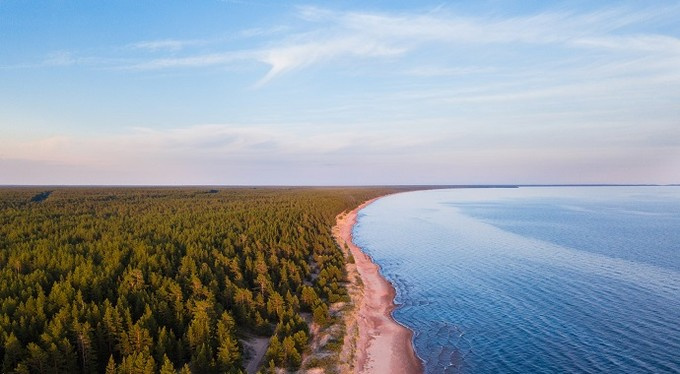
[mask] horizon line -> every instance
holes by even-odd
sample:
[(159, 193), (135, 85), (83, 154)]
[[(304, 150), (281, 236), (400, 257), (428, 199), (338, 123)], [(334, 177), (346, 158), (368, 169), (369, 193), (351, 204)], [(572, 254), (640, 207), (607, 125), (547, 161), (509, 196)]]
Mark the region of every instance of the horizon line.
[(494, 183), (485, 183), (477, 184), (473, 183), (471, 184), (349, 184), (345, 185), (325, 184), (301, 184), (297, 185), (289, 184), (0, 184), (0, 188), (30, 188), (34, 187), (75, 188), (188, 188), (214, 187), (219, 188), (344, 188), (382, 187), (411, 188), (409, 187), (436, 188), (487, 188), (491, 187), (500, 188), (541, 187), (640, 187), (650, 186), (648, 187), (680, 186), (680, 183), (668, 183), (664, 184), (650, 183), (540, 183), (518, 184)]

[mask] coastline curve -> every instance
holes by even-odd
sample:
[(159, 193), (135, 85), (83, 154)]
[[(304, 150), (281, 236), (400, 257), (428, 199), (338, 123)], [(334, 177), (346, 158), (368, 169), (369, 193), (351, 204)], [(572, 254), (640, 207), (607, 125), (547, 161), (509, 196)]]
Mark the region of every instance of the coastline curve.
[(345, 313), (344, 318), (346, 333), (341, 354), (341, 373), (397, 373), (412, 374), (424, 372), (423, 363), (414, 351), (413, 340), (414, 332), (398, 322), (392, 317), (392, 312), (397, 306), (394, 302), (396, 291), (393, 285), (383, 277), (377, 264), (353, 242), (352, 231), (357, 221), (358, 212), (379, 198), (379, 197), (365, 202), (350, 212), (344, 212), (336, 217), (336, 225), (333, 229), (334, 238), (347, 257), (351, 255), (354, 261), (349, 261), (346, 265), (349, 283), (347, 288), (354, 308)]

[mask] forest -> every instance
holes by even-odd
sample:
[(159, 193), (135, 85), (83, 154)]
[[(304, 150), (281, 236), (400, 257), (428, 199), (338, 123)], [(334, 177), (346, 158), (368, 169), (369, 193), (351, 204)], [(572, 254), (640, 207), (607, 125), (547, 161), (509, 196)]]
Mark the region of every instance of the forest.
[(263, 367), (299, 368), (311, 338), (307, 316), (322, 325), (329, 323), (328, 308), (331, 303), (347, 300), (343, 252), (334, 242), (331, 233), (336, 215), (376, 196), (397, 191), (393, 188), (221, 188), (59, 187), (52, 188), (0, 187), (0, 355), (3, 373), (238, 373), (244, 371), (243, 337), (247, 334), (269, 337), (270, 342)]

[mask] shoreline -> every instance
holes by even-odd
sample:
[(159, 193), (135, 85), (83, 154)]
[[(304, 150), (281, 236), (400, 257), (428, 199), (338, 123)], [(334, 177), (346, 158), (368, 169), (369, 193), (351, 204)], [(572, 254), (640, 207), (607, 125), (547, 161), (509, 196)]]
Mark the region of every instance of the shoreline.
[(337, 216), (333, 234), (336, 241), (346, 255), (351, 254), (355, 261), (346, 265), (349, 280), (348, 291), (354, 307), (343, 315), (346, 332), (341, 355), (341, 373), (424, 373), (423, 364), (416, 354), (413, 345), (413, 331), (395, 321), (391, 314), (396, 307), (394, 300), (396, 292), (393, 286), (380, 274), (378, 265), (353, 242), (352, 231), (357, 219), (358, 211), (381, 197), (366, 201), (350, 212), (344, 212)]

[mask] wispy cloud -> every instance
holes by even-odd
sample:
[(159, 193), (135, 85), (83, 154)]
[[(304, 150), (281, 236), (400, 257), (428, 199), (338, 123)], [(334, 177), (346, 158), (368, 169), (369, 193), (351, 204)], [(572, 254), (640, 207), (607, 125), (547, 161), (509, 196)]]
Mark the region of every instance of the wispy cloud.
[(148, 40), (131, 43), (125, 47), (128, 49), (139, 50), (143, 50), (151, 52), (178, 52), (189, 48), (210, 46), (219, 47), (226, 45), (230, 42), (254, 38), (269, 37), (289, 31), (289, 27), (281, 25), (268, 27), (257, 27), (244, 29), (236, 32), (202, 39), (178, 39), (170, 38), (154, 40)]
[(129, 47), (135, 49), (139, 49), (146, 50), (154, 52), (161, 51), (169, 51), (174, 52), (179, 51), (187, 47), (195, 46), (204, 45), (208, 43), (208, 41), (202, 40), (188, 40), (166, 39), (160, 40), (142, 41), (130, 44)]
[[(250, 59), (269, 65), (271, 69), (256, 84), (261, 86), (280, 74), (314, 65), (345, 59), (366, 58), (380, 58), (402, 56), (432, 44), (445, 46), (513, 43), (570, 45), (606, 49), (624, 49), (628, 47), (641, 51), (678, 49), (678, 40), (669, 36), (655, 35), (611, 36), (610, 32), (636, 23), (648, 21), (661, 13), (659, 9), (632, 13), (623, 8), (582, 14), (575, 14), (571, 12), (547, 12), (526, 16), (506, 18), (494, 17), (464, 17), (440, 9), (428, 12), (402, 14), (370, 12), (343, 12), (314, 7), (298, 7), (297, 15), (306, 25), (306, 31), (285, 35), (281, 40), (271, 40), (264, 46), (243, 50), (157, 59), (135, 65), (145, 69), (159, 69), (183, 67), (201, 67), (228, 64), (237, 59)], [(164, 48), (177, 51), (191, 41), (166, 40), (154, 42), (142, 42), (137, 45), (157, 50)], [(422, 75), (431, 75), (456, 73), (456, 68), (437, 71), (419, 68)], [(251, 32), (257, 34), (267, 34), (263, 29)]]
[(65, 50), (58, 50), (49, 53), (39, 61), (31, 63), (24, 63), (5, 65), (0, 65), (0, 69), (5, 70), (33, 69), (46, 68), (59, 68), (77, 66), (89, 68), (113, 68), (133, 63), (138, 59), (127, 57), (111, 57), (83, 56), (73, 51)]
[(465, 66), (457, 67), (448, 67), (427, 65), (425, 66), (420, 66), (403, 71), (406, 74), (421, 77), (437, 77), (456, 76), (486, 73), (492, 73), (498, 70), (496, 68), (486, 67)]
[[(387, 59), (404, 58), (427, 49), (442, 50), (494, 44), (502, 45), (523, 44), (554, 45), (563, 48), (588, 48), (611, 52), (662, 53), (667, 56), (680, 54), (680, 39), (668, 35), (612, 33), (640, 23), (649, 22), (664, 15), (665, 10), (657, 8), (633, 12), (623, 7), (585, 13), (577, 13), (566, 11), (548, 11), (530, 15), (509, 17), (491, 16), (463, 16), (441, 8), (420, 12), (399, 13), (342, 11), (307, 6), (296, 8), (295, 15), (300, 23), (293, 27), (282, 25), (245, 29), (230, 36), (201, 39), (165, 39), (141, 41), (128, 45), (128, 49), (148, 51), (159, 57), (137, 56), (123, 56), (127, 62), (117, 68), (137, 70), (183, 69), (222, 66), (244, 62), (256, 62), (269, 66), (267, 73), (256, 81), (256, 86), (262, 86), (281, 74), (321, 64), (330, 64), (358, 59)], [(437, 69), (430, 63), (426, 66), (415, 66), (401, 70), (408, 74), (421, 76), (456, 75), (479, 72), (479, 67), (441, 65)], [(76, 64), (85, 60), (67, 52), (60, 51), (48, 56), (40, 66), (60, 66)], [(231, 49), (228, 41), (234, 38), (257, 37), (260, 44), (247, 49), (239, 48)], [(191, 47), (205, 47), (211, 52), (191, 53)]]
[(631, 53), (642, 52), (649, 52), (667, 55), (680, 55), (680, 38), (663, 35), (644, 35), (612, 36), (585, 37), (574, 40), (572, 43), (578, 46), (621, 51), (626, 51)]
[(634, 24), (647, 21), (662, 14), (665, 10), (656, 8), (648, 11), (640, 11), (632, 12), (626, 8), (621, 8), (585, 13), (577, 13), (566, 11), (548, 11), (531, 15), (510, 17), (489, 16), (483, 17), (462, 16), (442, 9), (419, 13), (339, 12), (313, 7), (301, 7), (300, 16), (307, 21), (314, 22), (326, 28), (338, 27), (336, 29), (357, 32), (367, 38), (381, 39), (387, 41), (412, 41), (416, 42), (437, 41), (468, 43), (504, 43), (513, 42), (536, 43), (547, 43), (564, 42), (580, 36), (593, 35), (601, 35)]
[(249, 60), (253, 58), (253, 53), (245, 51), (231, 52), (198, 55), (182, 57), (177, 57), (159, 58), (125, 65), (118, 67), (119, 69), (136, 70), (153, 70), (177, 68), (196, 68), (223, 65), (227, 65), (240, 60)]
[(262, 50), (256, 53), (258, 60), (269, 65), (271, 70), (258, 82), (257, 86), (261, 86), (282, 73), (339, 58), (368, 58), (397, 56), (405, 53), (405, 49), (394, 46), (390, 46), (375, 40), (367, 40), (356, 35), (341, 37), (320, 42), (310, 42), (291, 44), (279, 47), (274, 47)]
[(47, 57), (42, 63), (42, 65), (47, 66), (67, 66), (77, 64), (78, 60), (71, 52), (67, 51), (55, 51), (57, 52), (50, 53)]

